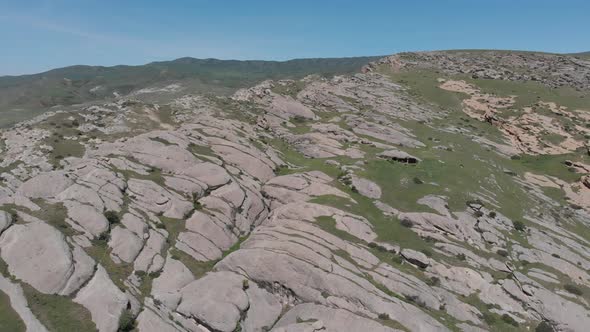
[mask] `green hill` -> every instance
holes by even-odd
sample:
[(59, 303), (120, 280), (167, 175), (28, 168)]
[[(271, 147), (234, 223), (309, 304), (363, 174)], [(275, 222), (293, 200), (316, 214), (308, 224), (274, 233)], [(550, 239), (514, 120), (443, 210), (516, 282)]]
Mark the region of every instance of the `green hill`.
[(79, 65), (51, 70), (43, 73), (31, 75), (0, 77), (0, 112), (2, 116), (0, 126), (5, 126), (41, 113), (52, 106), (61, 105), (65, 106), (111, 98), (116, 93), (124, 95), (142, 88), (174, 82), (180, 82), (191, 88), (186, 93), (197, 93), (201, 92), (227, 94), (239, 88), (249, 86), (266, 79), (302, 78), (307, 75), (316, 74), (327, 76), (357, 72), (362, 66), (380, 57), (355, 57), (350, 58), (297, 59), (288, 61), (248, 61), (184, 58), (171, 61), (155, 62), (138, 66), (118, 66), (108, 67)]

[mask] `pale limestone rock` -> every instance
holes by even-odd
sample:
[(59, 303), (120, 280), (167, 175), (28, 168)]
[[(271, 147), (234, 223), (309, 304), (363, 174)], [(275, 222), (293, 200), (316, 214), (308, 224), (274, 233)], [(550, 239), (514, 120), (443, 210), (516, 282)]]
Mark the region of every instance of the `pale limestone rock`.
[(375, 199), (379, 199), (382, 193), (379, 185), (367, 179), (358, 177), (353, 175), (351, 178), (352, 185), (360, 194), (369, 198)]
[(60, 293), (60, 295), (65, 295), (65, 296), (73, 294), (85, 283), (92, 277), (95, 271), (96, 263), (81, 247), (75, 244), (72, 244), (72, 257), (74, 261), (74, 270), (64, 288)]
[(11, 225), (13, 221), (12, 218), (12, 217), (8, 212), (4, 211), (0, 211), (0, 233), (1, 233)]
[(202, 322), (213, 329), (218, 331), (229, 332), (234, 331), (240, 319), (241, 313), (248, 308), (249, 303), (248, 298), (243, 288), (243, 283), (244, 277), (230, 272), (214, 272), (190, 283), (181, 290), (182, 297), (179, 305), (177, 311), (186, 316), (191, 316)]
[(402, 249), (401, 252), (402, 257), (403, 257), (409, 262), (421, 268), (425, 268), (429, 266), (430, 264), (430, 260), (424, 253), (420, 252), (410, 249)]
[(193, 178), (204, 183), (210, 187), (216, 187), (227, 183), (231, 180), (230, 176), (224, 168), (218, 165), (208, 162), (203, 163), (199, 163), (181, 171), (179, 174), (183, 174), (191, 178)]
[(84, 286), (77, 294), (73, 301), (82, 305), (90, 311), (93, 321), (100, 332), (114, 332), (118, 330), (119, 317), (126, 308), (129, 301), (125, 294), (112, 282), (104, 268), (99, 265), (94, 276), (87, 285)]
[(181, 219), (193, 208), (193, 204), (178, 194), (167, 190), (152, 181), (136, 179), (130, 179), (128, 182), (128, 191), (135, 203), (143, 209), (146, 209), (155, 213), (161, 213), (165, 216), (171, 218)]
[(24, 196), (31, 198), (50, 198), (55, 197), (72, 185), (73, 181), (69, 178), (66, 175), (63, 171), (54, 171), (52, 172), (42, 173), (22, 184), (18, 190)]
[(215, 145), (211, 148), (227, 162), (234, 165), (259, 180), (265, 182), (274, 177), (274, 170), (270, 165), (251, 155), (241, 151), (243, 149), (238, 149), (234, 147), (223, 145)]
[(218, 221), (208, 214), (196, 210), (191, 217), (186, 221), (185, 228), (189, 231), (203, 235), (207, 238), (222, 250), (228, 250), (238, 239), (236, 235), (230, 231), (228, 229), (224, 223)]
[(271, 104), (268, 111), (284, 119), (289, 119), (295, 117), (300, 117), (308, 119), (315, 119), (315, 114), (311, 110), (299, 102), (288, 96), (284, 96), (276, 94), (273, 94)]
[(188, 232), (183, 232), (179, 234), (175, 247), (185, 252), (198, 261), (204, 262), (219, 259), (222, 255), (222, 251), (209, 239), (198, 233)]
[(183, 332), (183, 329), (181, 329), (172, 322), (167, 320), (166, 320), (157, 314), (151, 309), (146, 307), (139, 315), (137, 318), (137, 329), (141, 332)]
[(378, 157), (385, 159), (394, 161), (399, 162), (413, 164), (417, 163), (421, 161), (420, 159), (405, 152), (398, 150), (388, 150), (378, 154)]
[(144, 222), (142, 218), (138, 217), (135, 213), (125, 213), (121, 219), (121, 222), (126, 228), (134, 233), (138, 236), (143, 239), (144, 235), (148, 232), (148, 225)]
[(66, 201), (71, 200), (85, 205), (89, 205), (93, 207), (98, 211), (102, 211), (105, 210), (105, 206), (99, 194), (94, 190), (86, 186), (78, 184), (73, 184), (59, 194), (56, 199), (60, 201)]
[(148, 271), (154, 260), (155, 256), (160, 254), (164, 247), (166, 240), (162, 235), (154, 230), (149, 230), (149, 236), (143, 248), (139, 254), (136, 258), (134, 262), (134, 269), (137, 271)]
[(103, 213), (92, 206), (83, 204), (73, 201), (66, 201), (63, 205), (67, 208), (68, 214), (68, 218), (74, 223), (82, 227), (84, 231), (90, 238), (97, 237), (109, 230), (109, 223)]
[(63, 290), (74, 269), (74, 263), (72, 259), (72, 255), (63, 235), (54, 228), (40, 221), (13, 225), (0, 236), (1, 257), (8, 265), (9, 272), (17, 278), (26, 282), (44, 294), (57, 294)]
[(132, 232), (124, 227), (116, 226), (111, 231), (111, 235), (108, 244), (112, 250), (111, 255), (114, 255), (123, 261), (127, 263), (132, 263), (135, 259), (141, 250), (143, 246), (143, 240), (136, 235)]
[(288, 311), (276, 324), (272, 331), (279, 332), (305, 332), (309, 331), (344, 332), (370, 331), (375, 332), (390, 332), (399, 331), (380, 324), (374, 320), (360, 316), (343, 309), (336, 309), (321, 305), (308, 303), (298, 305)]
[(154, 298), (159, 300), (167, 307), (172, 310), (175, 310), (180, 302), (181, 296), (180, 290), (195, 279), (190, 270), (179, 261), (168, 257), (165, 264), (162, 272), (159, 277), (153, 280), (151, 293)]
[(263, 331), (266, 326), (267, 329), (274, 325), (282, 310), (282, 304), (276, 296), (259, 287), (256, 283), (249, 281), (246, 291), (249, 302), (249, 306), (246, 318), (242, 324), (242, 331), (247, 332)]

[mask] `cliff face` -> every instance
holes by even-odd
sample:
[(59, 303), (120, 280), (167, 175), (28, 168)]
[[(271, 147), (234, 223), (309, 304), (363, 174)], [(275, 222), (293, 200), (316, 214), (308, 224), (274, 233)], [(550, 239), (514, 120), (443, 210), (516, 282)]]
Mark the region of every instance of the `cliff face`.
[(590, 193), (588, 142), (590, 135), (590, 63), (582, 58), (544, 54), (490, 51), (402, 53), (368, 64), (359, 74), (330, 77), (310, 76), (303, 79), (266, 81), (228, 96), (189, 94), (192, 89), (181, 82), (142, 88), (116, 98), (111, 102), (59, 108), (0, 132), (0, 251), (1, 263), (0, 289), (21, 329), (41, 330), (238, 331), (362, 331), (515, 330), (538, 327), (550, 330), (584, 331), (589, 323)]

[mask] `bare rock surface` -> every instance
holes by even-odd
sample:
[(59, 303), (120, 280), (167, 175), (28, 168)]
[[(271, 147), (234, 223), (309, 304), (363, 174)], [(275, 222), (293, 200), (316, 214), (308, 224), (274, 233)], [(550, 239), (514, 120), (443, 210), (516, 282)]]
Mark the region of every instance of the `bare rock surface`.
[(81, 304), (89, 310), (96, 325), (99, 331), (103, 331), (108, 332), (113, 331), (117, 331), (118, 327), (119, 319), (122, 313), (127, 307), (129, 301), (124, 293), (115, 286), (102, 266), (99, 265), (94, 276), (76, 295), (73, 301)]
[(249, 301), (243, 287), (243, 282), (244, 278), (236, 274), (226, 272), (210, 273), (202, 278), (192, 282), (182, 288), (181, 292), (182, 296), (177, 310), (184, 315), (192, 317), (196, 320), (213, 329), (219, 331), (234, 331), (240, 318), (241, 312), (247, 310)]
[(277, 322), (276, 327), (273, 331), (281, 332), (302, 331), (315, 331), (319, 330), (328, 331), (351, 331), (349, 332), (364, 330), (388, 332), (397, 330), (381, 325), (373, 320), (358, 316), (345, 310), (332, 308), (324, 306), (311, 304), (302, 304), (295, 307), (288, 312)]
[[(76, 267), (80, 269), (87, 268), (92, 261), (86, 260), (75, 261), (70, 249), (62, 234), (54, 228), (41, 221), (34, 221), (27, 224), (14, 225), (4, 232), (0, 238), (1, 255), (3, 260), (8, 264), (9, 272), (19, 279), (28, 283), (41, 292), (47, 294), (61, 294), (65, 291), (69, 290), (68, 294), (75, 289), (66, 288), (68, 281), (72, 278)], [(76, 280), (79, 287), (86, 279)], [(22, 264), (23, 260), (30, 263)]]
[[(101, 103), (54, 107), (37, 118), (0, 130), (0, 288), (30, 331), (52, 330), (55, 305), (69, 317), (91, 320), (100, 332), (131, 328), (147, 332), (272, 331), (477, 331), (534, 330), (542, 323), (560, 331), (586, 331), (590, 321), (590, 237), (590, 161), (587, 156), (589, 80), (590, 60), (564, 55), (493, 51), (402, 53), (373, 62), (355, 74), (271, 80), (237, 91), (231, 96), (196, 93), (188, 82), (159, 82)], [(78, 315), (82, 305), (91, 315)]]

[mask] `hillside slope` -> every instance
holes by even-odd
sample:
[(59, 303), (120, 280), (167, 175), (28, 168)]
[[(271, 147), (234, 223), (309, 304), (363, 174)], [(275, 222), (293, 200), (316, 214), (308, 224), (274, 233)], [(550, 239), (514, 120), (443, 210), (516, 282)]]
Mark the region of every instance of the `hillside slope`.
[(130, 331), (440, 331), (586, 331), (590, 321), (590, 104), (590, 62), (570, 56), (529, 53), (457, 51), (397, 54), (371, 63), (358, 73), (329, 77), (312, 76), (294, 80), (268, 80), (226, 96), (166, 90), (129, 93), (111, 102), (59, 109), (0, 132), (0, 323), (14, 331)]
[(89, 66), (74, 66), (52, 70), (47, 72), (31, 75), (0, 77), (0, 127), (31, 118), (56, 105), (65, 106), (101, 100), (110, 100), (119, 95), (124, 95), (147, 88), (156, 89), (172, 85), (172, 89), (181, 90), (186, 89), (193, 92), (229, 94), (239, 88), (250, 86), (267, 79), (298, 79), (311, 74), (325, 75), (346, 74), (355, 72), (368, 62), (378, 59), (375, 57), (300, 59), (281, 62), (275, 61), (247, 61), (183, 58), (172, 61), (156, 62), (138, 66), (117, 66), (111, 67)]

